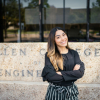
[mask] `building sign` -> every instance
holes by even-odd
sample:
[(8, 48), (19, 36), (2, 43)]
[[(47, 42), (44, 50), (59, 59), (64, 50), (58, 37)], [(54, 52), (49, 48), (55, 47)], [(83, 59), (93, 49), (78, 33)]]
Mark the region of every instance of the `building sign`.
[[(23, 81), (35, 81), (37, 82), (42, 81), (41, 73), (44, 66), (45, 54), (47, 50), (47, 43), (6, 43), (8, 44), (4, 43), (6, 44), (0, 44), (1, 45), (0, 48), (0, 80), (4, 80)], [(69, 43), (69, 46), (73, 48), (72, 49), (76, 50), (79, 54), (81, 59), (84, 63), (86, 68), (84, 77), (81, 80), (81, 82), (86, 83), (86, 79), (88, 75), (92, 76), (88, 81), (87, 79), (87, 83), (91, 82), (95, 82), (97, 79), (99, 83), (100, 81), (100, 74), (99, 76), (100, 63), (99, 58), (100, 60), (100, 43), (91, 43), (93, 44), (85, 43)], [(80, 80), (77, 81), (80, 83)], [(95, 80), (93, 80), (93, 76)]]

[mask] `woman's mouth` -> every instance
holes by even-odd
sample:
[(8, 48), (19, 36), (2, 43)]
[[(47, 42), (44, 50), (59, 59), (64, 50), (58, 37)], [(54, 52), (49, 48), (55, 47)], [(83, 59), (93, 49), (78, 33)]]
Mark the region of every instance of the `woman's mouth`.
[(65, 41), (64, 41), (60, 43), (64, 44), (66, 43), (66, 39)]

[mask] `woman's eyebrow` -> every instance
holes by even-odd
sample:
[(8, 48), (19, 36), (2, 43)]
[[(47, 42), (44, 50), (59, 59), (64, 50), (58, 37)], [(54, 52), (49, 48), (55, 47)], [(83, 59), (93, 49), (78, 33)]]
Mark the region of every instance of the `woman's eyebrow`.
[[(56, 35), (56, 37), (59, 36), (61, 35)], [(61, 33), (64, 34), (66, 33)]]
[(61, 35), (56, 35), (56, 37), (59, 36)]

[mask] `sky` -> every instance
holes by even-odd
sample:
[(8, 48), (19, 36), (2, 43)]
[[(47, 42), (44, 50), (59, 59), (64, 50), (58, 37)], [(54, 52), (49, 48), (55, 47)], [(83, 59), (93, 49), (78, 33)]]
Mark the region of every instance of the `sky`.
[[(65, 0), (65, 7), (68, 8), (74, 9), (85, 8), (87, 7), (87, 0)], [(48, 0), (48, 4), (51, 6), (55, 6), (57, 8), (63, 8), (63, 0)], [(96, 0), (90, 0), (90, 8), (92, 8), (92, 2), (96, 2)], [(24, 3), (23, 1), (23, 5), (24, 7), (28, 6), (28, 2)], [(31, 0), (29, 0), (29, 1), (30, 1)]]
[[(86, 8), (87, 6), (87, 0), (65, 0), (65, 7), (68, 8), (76, 9), (81, 8)], [(48, 3), (51, 5), (53, 5), (57, 8), (62, 8), (63, 6), (63, 2), (62, 1), (64, 0), (48, 0)], [(96, 2), (96, 0), (90, 0), (90, 9), (92, 6), (92, 2)]]

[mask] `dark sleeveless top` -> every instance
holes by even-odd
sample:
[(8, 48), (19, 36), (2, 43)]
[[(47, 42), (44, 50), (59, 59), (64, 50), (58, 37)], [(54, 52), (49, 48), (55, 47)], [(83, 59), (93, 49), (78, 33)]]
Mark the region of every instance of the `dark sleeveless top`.
[[(59, 67), (59, 70), (57, 71), (59, 71), (63, 74), (61, 75), (57, 74), (53, 66), (50, 61), (50, 60), (47, 56), (47, 51), (45, 54), (45, 65), (42, 71), (42, 75), (41, 76), (43, 77), (43, 81), (47, 81), (56, 85), (65, 86), (67, 86), (73, 84), (73, 82), (74, 82), (78, 79), (82, 77), (84, 74), (85, 66), (84, 68), (84, 63), (81, 61), (77, 51), (70, 49), (69, 48), (68, 53), (64, 54), (62, 54), (64, 60), (63, 65), (64, 67), (62, 71)], [(78, 70), (73, 70), (73, 69), (76, 64), (80, 64), (80, 69)]]

